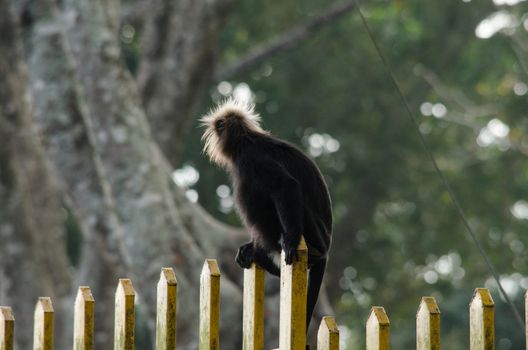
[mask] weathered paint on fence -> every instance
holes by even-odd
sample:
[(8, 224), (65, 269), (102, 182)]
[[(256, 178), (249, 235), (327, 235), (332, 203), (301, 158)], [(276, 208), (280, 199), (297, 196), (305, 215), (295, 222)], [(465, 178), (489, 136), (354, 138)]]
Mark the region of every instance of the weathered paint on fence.
[(494, 350), (494, 303), (488, 289), (482, 288), (477, 288), (474, 293), (473, 297), (470, 304), (470, 350)]
[(390, 323), (388, 317), (383, 307), (373, 306), (369, 317), (367, 321), (366, 330), (366, 350), (389, 350)]
[(297, 252), (297, 261), (290, 265), (286, 265), (285, 260), (284, 251), (281, 255), (281, 274), (280, 297), (280, 317), (279, 346), (280, 350), (305, 350), (306, 342), (306, 315), (307, 281), (307, 266), (308, 252), (306, 244), (302, 237)]
[(40, 297), (36, 305), (34, 316), (34, 343), (33, 350), (52, 350), (53, 346), (53, 321), (54, 311), (50, 297)]
[(95, 302), (89, 287), (85, 286), (79, 287), (75, 302), (74, 313), (74, 350), (93, 350), (94, 344), (94, 306)]
[(115, 317), (114, 346), (114, 350), (134, 350), (134, 334), (135, 312), (134, 301), (135, 303), (135, 291), (130, 279), (119, 279), (119, 281), (115, 296)]
[(207, 259), (204, 264), (201, 274), (200, 293), (200, 318), (199, 341), (199, 350), (219, 350), (219, 327), (220, 305), (220, 272), (216, 260), (212, 259)]
[(0, 306), (0, 350), (14, 350), (14, 322), (15, 320), (12, 313), (12, 309), (9, 307)]
[(432, 297), (423, 297), (418, 310), (416, 320), (416, 330), (417, 350), (440, 350), (440, 311), (435, 299)]
[(160, 274), (160, 278), (157, 287), (157, 311), (156, 334), (156, 350), (176, 350), (176, 324), (177, 302), (177, 282), (176, 277), (172, 268), (163, 268)]
[[(306, 343), (305, 335), (307, 266), (307, 248), (303, 239), (297, 251), (298, 259), (293, 265), (285, 266), (283, 253), (281, 267), (280, 350), (304, 350)], [(220, 282), (220, 273), (216, 260), (208, 259), (204, 264), (201, 275), (200, 296), (200, 329), (199, 350), (219, 350)], [(264, 271), (253, 264), (252, 268), (244, 271), (244, 279), (243, 350), (263, 350), (264, 336)], [(176, 350), (176, 314), (177, 282), (172, 268), (163, 268), (158, 283), (158, 301), (156, 350)], [(494, 350), (494, 302), (488, 290), (483, 288), (476, 288), (469, 307), (470, 319), (470, 350)], [(114, 350), (134, 350), (134, 306), (135, 292), (130, 279), (120, 279), (116, 293)], [(74, 350), (94, 350), (94, 309), (95, 303), (89, 287), (79, 287), (75, 304), (74, 329)], [(417, 342), (417, 350), (440, 350), (440, 311), (433, 297), (423, 297), (417, 312), (416, 322)], [(34, 350), (53, 350), (53, 321), (54, 311), (50, 298), (41, 297), (35, 307)], [(366, 350), (389, 350), (390, 323), (384, 308), (374, 306), (366, 323)], [(324, 317), (320, 325), (317, 337), (317, 350), (339, 350), (339, 332), (334, 317)], [(10, 307), (0, 307), (0, 350), (14, 350), (14, 318)], [(528, 290), (525, 295), (526, 318), (528, 319)], [(526, 331), (528, 336), (528, 321)]]
[(264, 350), (264, 270), (254, 264), (248, 269), (244, 269), (243, 305), (243, 337), (242, 350)]
[(339, 350), (339, 331), (336, 322), (334, 318), (329, 316), (325, 316), (322, 320), (318, 331), (317, 338), (317, 350)]

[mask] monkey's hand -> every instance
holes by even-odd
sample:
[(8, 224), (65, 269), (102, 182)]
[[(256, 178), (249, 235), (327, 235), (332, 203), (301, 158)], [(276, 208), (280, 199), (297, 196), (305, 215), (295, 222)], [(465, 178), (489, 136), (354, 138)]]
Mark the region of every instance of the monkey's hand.
[(298, 246), (299, 244), (299, 240), (291, 239), (283, 239), (282, 246), (282, 250), (284, 251), (285, 255), (285, 261), (287, 265), (291, 265), (293, 262), (298, 260), (297, 251)]
[(253, 242), (250, 242), (243, 244), (239, 249), (236, 256), (236, 261), (240, 267), (245, 268), (250, 268), (252, 263), (254, 262), (255, 258)]

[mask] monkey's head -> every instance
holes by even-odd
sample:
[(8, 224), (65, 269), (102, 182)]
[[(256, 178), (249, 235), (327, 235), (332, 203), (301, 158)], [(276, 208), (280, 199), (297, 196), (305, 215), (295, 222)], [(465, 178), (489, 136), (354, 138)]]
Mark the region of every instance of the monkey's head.
[(241, 138), (251, 133), (256, 133), (267, 134), (260, 126), (260, 117), (254, 110), (254, 105), (245, 103), (232, 99), (228, 99), (214, 108), (207, 114), (199, 119), (206, 129), (202, 137), (204, 144), (204, 151), (214, 163), (227, 168), (230, 166), (233, 153), (240, 142)]

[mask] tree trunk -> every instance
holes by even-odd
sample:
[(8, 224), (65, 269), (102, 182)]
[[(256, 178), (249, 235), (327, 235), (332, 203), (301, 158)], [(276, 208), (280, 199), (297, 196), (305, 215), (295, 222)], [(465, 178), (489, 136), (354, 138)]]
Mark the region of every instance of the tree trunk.
[[(152, 331), (154, 322), (155, 287), (161, 266), (175, 266), (181, 286), (179, 314), (188, 321), (179, 323), (179, 342), (192, 348), (197, 340), (198, 311), (194, 302), (202, 263), (205, 256), (215, 257), (222, 247), (198, 243), (189, 230), (199, 227), (205, 232), (213, 231), (239, 237), (239, 231), (213, 222), (205, 213), (196, 211), (171, 181), (171, 169), (154, 143), (137, 94), (135, 83), (121, 62), (114, 6), (113, 2), (91, 3), (70, 1), (65, 4), (69, 21), (68, 40), (64, 40), (64, 32), (52, 6), (45, 9), (34, 7), (36, 22), (33, 26), (31, 47), (32, 78), (37, 103), (42, 116), (39, 120), (49, 141), (48, 154), (66, 172), (62, 174), (87, 238), (77, 280), (93, 286), (97, 304), (103, 304), (106, 315), (98, 315), (103, 320), (112, 319), (108, 314), (113, 302), (113, 290), (117, 273), (124, 273), (133, 278), (140, 295), (141, 309)], [(226, 307), (223, 317), (226, 323), (234, 325), (240, 311), (239, 298), (240, 290), (225, 278), (221, 289)], [(97, 338), (99, 346), (108, 346), (111, 340), (111, 325), (103, 324)], [(239, 326), (225, 330), (223, 337), (227, 343), (236, 344), (239, 337)]]
[(181, 155), (184, 139), (191, 126), (203, 93), (211, 79), (216, 66), (219, 35), (235, 0), (184, 0), (180, 1), (164, 0), (155, 0), (147, 19), (142, 41), (143, 45), (138, 80), (142, 101), (158, 142), (172, 164), (177, 164)]
[(38, 296), (49, 296), (53, 298), (56, 312), (62, 315), (63, 301), (71, 285), (71, 271), (64, 244), (64, 212), (61, 200), (61, 190), (55, 179), (50, 166), (46, 160), (32, 122), (31, 100), (27, 86), (26, 68), (23, 62), (21, 46), (13, 15), (6, 0), (0, 0), (0, 74), (2, 83), (0, 85), (0, 138), (2, 142), (0, 149), (0, 263), (0, 304), (12, 306), (16, 316), (18, 328), (25, 331), (16, 333), (16, 345), (21, 348), (30, 348), (32, 339), (33, 312)]
[[(194, 109), (213, 71), (218, 34), (233, 0), (169, 2), (160, 0), (147, 24), (146, 43), (139, 76), (141, 95), (135, 81), (123, 65), (119, 42), (119, 3), (114, 0), (98, 1), (66, 0), (59, 11), (54, 0), (18, 2), (24, 21), (26, 56), (34, 101), (27, 100), (27, 84), (20, 46), (15, 35), (16, 26), (9, 12), (1, 11), (0, 72), (5, 79), (0, 80), (0, 133), (8, 146), (0, 150), (0, 195), (9, 200), (0, 202), (0, 235), (7, 244), (0, 245), (0, 270), (3, 275), (0, 287), (0, 303), (14, 305), (18, 324), (24, 325), (18, 333), (20, 346), (30, 346), (32, 311), (37, 295), (47, 294), (54, 297), (56, 308), (64, 305), (69, 314), (59, 313), (56, 334), (58, 348), (67, 348), (71, 341), (71, 305), (78, 285), (91, 285), (96, 301), (96, 347), (111, 348), (113, 333), (113, 297), (118, 277), (131, 277), (139, 294), (139, 313), (153, 335), (156, 285), (161, 266), (175, 267), (179, 284), (179, 317), (178, 342), (181, 349), (196, 349), (198, 334), (198, 311), (196, 300), (200, 271), (205, 257), (218, 258), (222, 272), (222, 343), (234, 348), (240, 347), (241, 337), (240, 269), (234, 265), (234, 253), (246, 235), (243, 230), (230, 227), (215, 220), (198, 205), (190, 202), (172, 180), (173, 168), (153, 139), (142, 103), (150, 110), (156, 130), (170, 130), (173, 143), (162, 143), (176, 161), (180, 153), (185, 133), (193, 119)], [(82, 254), (72, 283), (70, 262), (66, 258), (63, 206), (73, 213), (82, 233)], [(269, 298), (267, 335), (277, 335), (278, 305), (275, 298)], [(31, 120), (31, 103), (35, 108), (34, 118), (44, 139), (45, 154), (42, 150)], [(44, 155), (51, 160), (57, 171), (52, 173)], [(151, 344), (141, 343), (140, 348), (149, 348)], [(0, 5), (7, 9), (5, 0), (0, 0)], [(164, 65), (173, 59), (176, 65)], [(275, 296), (279, 289), (270, 288)], [(171, 111), (179, 111), (175, 118)]]

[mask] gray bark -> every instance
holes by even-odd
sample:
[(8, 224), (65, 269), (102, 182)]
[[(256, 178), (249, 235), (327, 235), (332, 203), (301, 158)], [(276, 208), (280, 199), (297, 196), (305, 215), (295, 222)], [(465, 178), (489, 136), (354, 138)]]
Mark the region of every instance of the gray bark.
[(143, 47), (138, 75), (138, 82), (143, 104), (158, 143), (173, 165), (177, 164), (181, 155), (184, 139), (191, 125), (203, 93), (211, 79), (215, 68), (219, 35), (235, 0), (186, 0), (180, 1), (154, 0), (148, 16), (142, 42)]
[[(142, 314), (152, 328), (154, 317), (155, 289), (160, 267), (175, 265), (181, 289), (179, 315), (188, 322), (179, 322), (179, 344), (182, 348), (195, 347), (197, 336), (198, 311), (195, 304), (199, 274), (204, 257), (218, 257), (227, 245), (238, 245), (243, 232), (217, 222), (198, 206), (189, 202), (171, 180), (172, 169), (151, 139), (150, 132), (138, 99), (134, 82), (122, 65), (116, 33), (115, 4), (88, 4), (73, 2), (68, 3), (66, 18), (78, 25), (69, 38), (74, 45), (70, 45), (64, 34), (64, 25), (53, 0), (30, 3), (23, 10), (29, 21), (26, 44), (33, 91), (35, 95), (36, 119), (45, 137), (47, 154), (60, 171), (60, 178), (68, 196), (68, 204), (74, 211), (83, 231), (84, 243), (82, 258), (76, 277), (76, 285), (91, 285), (96, 299), (96, 345), (102, 348), (111, 347), (113, 294), (118, 277), (132, 277), (140, 296)], [(224, 276), (222, 289), (225, 308), (221, 316), (226, 324), (236, 324), (240, 311), (240, 291)], [(223, 340), (234, 345), (239, 342), (239, 327), (224, 329)], [(60, 348), (68, 346), (72, 335), (67, 327), (57, 327)], [(32, 305), (35, 298), (28, 298)]]
[[(28, 41), (26, 45), (35, 107), (35, 119), (45, 137), (47, 155), (59, 170), (60, 178), (69, 198), (68, 204), (75, 213), (82, 232), (84, 241), (79, 268), (76, 273), (75, 284), (70, 291), (71, 296), (68, 301), (72, 304), (77, 285), (91, 285), (98, 306), (96, 310), (96, 345), (101, 346), (110, 346), (112, 339), (113, 318), (107, 315), (108, 310), (112, 310), (115, 285), (118, 277), (128, 275), (129, 256), (115, 233), (123, 230), (117, 218), (104, 168), (97, 147), (87, 105), (83, 97), (82, 90), (76, 80), (74, 65), (65, 40), (62, 22), (54, 2), (48, 1), (31, 2), (25, 9), (26, 13), (32, 20), (26, 29)], [(63, 348), (71, 345), (71, 322), (65, 322), (65, 327), (57, 332), (58, 347)], [(71, 313), (63, 316), (72, 321)]]
[(12, 306), (16, 316), (17, 328), (25, 331), (16, 333), (16, 347), (27, 348), (31, 346), (33, 310), (38, 296), (49, 296), (54, 299), (56, 312), (62, 314), (63, 301), (71, 285), (71, 271), (64, 244), (64, 219), (61, 190), (46, 159), (32, 121), (31, 97), (27, 88), (27, 72), (23, 59), (20, 39), (13, 19), (13, 15), (6, 0), (0, 0), (0, 78), (0, 137), (2, 144), (0, 151), (0, 247), (0, 304)]
[[(167, 121), (174, 120), (173, 162), (180, 153), (186, 129), (192, 120), (193, 110), (213, 70), (217, 37), (232, 1), (159, 2), (148, 25), (144, 62), (140, 71), (141, 96), (136, 84), (122, 63), (118, 34), (120, 9), (117, 0), (98, 1), (66, 0), (60, 13), (53, 0), (29, 1), (21, 12), (30, 19), (26, 28), (26, 55), (29, 65), (33, 101), (25, 100), (27, 85), (19, 47), (8, 39), (16, 26), (6, 11), (0, 12), (0, 24), (3, 34), (0, 40), (0, 74), (13, 79), (0, 80), (0, 132), (11, 147), (0, 149), (0, 196), (9, 200), (0, 202), (1, 236), (8, 244), (0, 246), (1, 257), (10, 257), (0, 262), (0, 270), (4, 275), (0, 284), (0, 302), (14, 305), (23, 300), (25, 309), (15, 313), (18, 321), (30, 322), (37, 291), (54, 297), (70, 311), (67, 317), (61, 313), (58, 321), (71, 320), (71, 297), (79, 284), (91, 285), (96, 301), (96, 347), (110, 349), (112, 340), (113, 296), (118, 277), (131, 277), (139, 294), (140, 310), (153, 335), (155, 288), (161, 266), (174, 266), (179, 282), (179, 319), (178, 339), (180, 349), (196, 348), (198, 325), (198, 308), (196, 302), (200, 270), (205, 257), (218, 257), (222, 271), (222, 343), (237, 348), (240, 342), (241, 294), (236, 284), (241, 282), (241, 272), (233, 263), (236, 249), (246, 235), (243, 230), (230, 227), (215, 220), (198, 205), (189, 202), (170, 177), (173, 169), (154, 140), (142, 106), (143, 101), (165, 130)], [(73, 211), (80, 225), (84, 240), (81, 260), (72, 284), (69, 263), (65, 256), (61, 199)], [(58, 172), (50, 172), (31, 120), (31, 103), (35, 106), (34, 117), (44, 137), (46, 153)], [(58, 348), (67, 348), (71, 343), (70, 321), (57, 324)], [(277, 334), (278, 303), (274, 297), (267, 307), (270, 316), (266, 331), (270, 336)], [(29, 346), (31, 326), (26, 326), (17, 335)], [(20, 257), (38, 256), (44, 264)], [(35, 233), (37, 228), (46, 233), (47, 241)], [(14, 282), (14, 276), (25, 279), (25, 283)], [(176, 66), (164, 64), (175, 57)], [(174, 119), (171, 110), (180, 111)]]
[[(197, 243), (189, 228), (207, 225), (215, 231), (221, 233), (238, 232), (221, 225), (211, 225), (206, 214), (193, 215), (190, 211), (185, 215), (185, 208), (192, 208), (171, 181), (171, 170), (153, 140), (132, 78), (122, 64), (117, 34), (118, 27), (115, 4), (111, 2), (97, 2), (71, 1), (66, 4), (67, 18), (71, 21), (67, 31), (73, 54), (76, 72), (86, 99), (87, 115), (84, 119), (84, 127), (94, 136), (92, 150), (100, 160), (101, 172), (98, 180), (109, 191), (103, 191), (103, 203), (115, 213), (117, 225), (106, 235), (124, 248), (120, 249), (129, 265), (129, 274), (134, 280), (141, 297), (142, 311), (153, 329), (155, 297), (155, 287), (161, 266), (174, 266), (181, 286), (179, 314), (188, 321), (179, 323), (179, 341), (183, 348), (196, 346), (198, 311), (195, 303), (200, 271), (204, 257), (217, 256), (218, 248), (210, 249)], [(223, 320), (232, 325), (240, 311), (240, 290), (225, 278), (222, 287), (224, 307)], [(239, 326), (224, 330), (223, 337), (227, 343), (236, 344), (239, 334)], [(58, 138), (64, 133), (64, 129), (57, 129), (51, 134)], [(61, 154), (67, 151), (63, 148)]]

